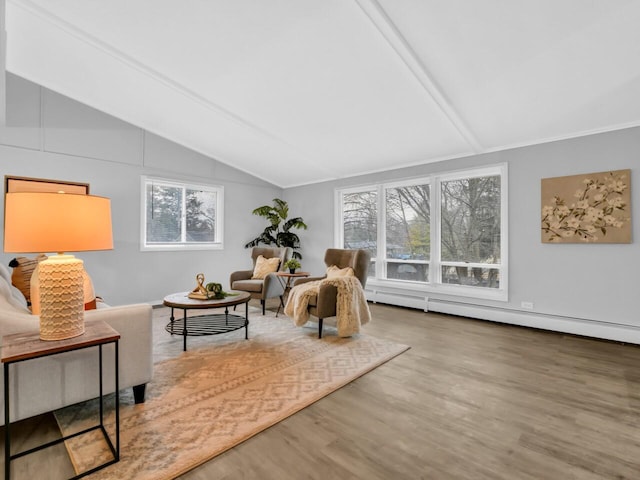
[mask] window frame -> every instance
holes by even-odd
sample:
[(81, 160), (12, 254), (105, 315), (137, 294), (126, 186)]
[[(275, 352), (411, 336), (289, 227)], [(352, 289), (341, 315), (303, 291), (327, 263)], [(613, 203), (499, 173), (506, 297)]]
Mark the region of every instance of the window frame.
[[(443, 172), (402, 179), (397, 181), (368, 184), (344, 188), (336, 188), (334, 197), (335, 213), (334, 243), (337, 248), (344, 248), (344, 238), (343, 195), (347, 194), (374, 190), (378, 191), (377, 216), (378, 227), (377, 234), (377, 254), (373, 259), (375, 266), (375, 276), (369, 276), (367, 286), (401, 289), (423, 293), (437, 293), (445, 295), (460, 296), (491, 300), (508, 301), (508, 170), (507, 163)], [(441, 183), (447, 181), (496, 175), (500, 177), (500, 264), (491, 264), (445, 261), (441, 260)], [(428, 184), (430, 189), (430, 260), (419, 263), (428, 263), (428, 281), (422, 282), (411, 280), (386, 278), (386, 189), (420, 184)], [(442, 267), (450, 265), (498, 269), (500, 284), (498, 288), (492, 288), (442, 283)]]
[[(140, 251), (183, 251), (220, 250), (224, 248), (224, 186), (209, 184), (160, 177), (143, 175), (141, 178), (141, 211), (140, 234)], [(211, 242), (156, 243), (152, 244), (147, 243), (147, 185), (152, 182), (160, 185), (184, 189), (199, 190), (216, 193), (215, 211), (216, 213), (215, 220), (215, 240)], [(186, 214), (181, 206), (182, 228), (184, 228), (186, 220)]]

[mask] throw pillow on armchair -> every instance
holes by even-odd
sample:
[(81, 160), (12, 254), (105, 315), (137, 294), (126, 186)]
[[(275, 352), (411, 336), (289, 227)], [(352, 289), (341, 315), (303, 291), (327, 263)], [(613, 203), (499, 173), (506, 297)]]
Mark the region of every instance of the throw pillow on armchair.
[(259, 255), (256, 260), (256, 261), (252, 277), (252, 279), (263, 279), (270, 273), (276, 272), (278, 270), (280, 262), (280, 257), (265, 258), (263, 255)]

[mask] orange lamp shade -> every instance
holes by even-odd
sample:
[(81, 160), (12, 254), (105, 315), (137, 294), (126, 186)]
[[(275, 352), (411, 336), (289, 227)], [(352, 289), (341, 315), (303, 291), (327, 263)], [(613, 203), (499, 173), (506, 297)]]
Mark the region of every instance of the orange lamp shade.
[(102, 197), (82, 194), (31, 192), (6, 193), (5, 200), (4, 252), (34, 253), (55, 252), (69, 252), (99, 250), (108, 250), (113, 248), (110, 199)]

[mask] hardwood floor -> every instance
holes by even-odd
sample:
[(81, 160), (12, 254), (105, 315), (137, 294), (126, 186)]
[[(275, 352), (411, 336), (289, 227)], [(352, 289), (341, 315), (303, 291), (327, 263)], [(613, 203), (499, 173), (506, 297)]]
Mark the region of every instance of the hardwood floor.
[[(412, 346), (410, 350), (343, 388), (179, 478), (191, 480), (220, 479), (347, 479), (537, 479), (640, 479), (640, 347), (381, 305), (370, 305), (374, 319), (364, 332)], [(53, 452), (28, 461), (29, 465), (15, 465), (16, 478), (42, 478), (32, 473), (66, 469), (59, 453)], [(20, 432), (27, 438), (32, 438), (33, 419)], [(47, 427), (47, 415), (36, 418)]]

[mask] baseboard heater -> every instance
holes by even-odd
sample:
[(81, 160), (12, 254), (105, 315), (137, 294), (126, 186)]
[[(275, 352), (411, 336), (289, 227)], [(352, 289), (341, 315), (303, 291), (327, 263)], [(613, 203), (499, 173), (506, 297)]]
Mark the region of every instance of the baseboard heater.
[(414, 294), (410, 292), (406, 293), (402, 292), (392, 292), (370, 289), (366, 289), (365, 291), (367, 299), (372, 302), (400, 306), (422, 310), (426, 312), (429, 298), (423, 294)]
[(578, 318), (515, 310), (495, 307), (475, 305), (465, 303), (429, 298), (428, 303), (428, 311), (443, 313), (491, 321), (585, 336), (636, 344), (640, 344), (640, 327), (636, 326)]

